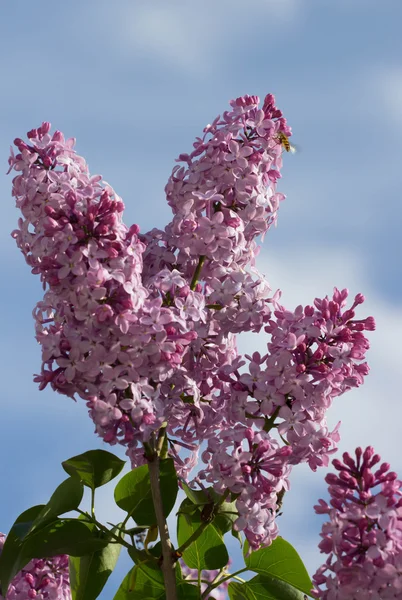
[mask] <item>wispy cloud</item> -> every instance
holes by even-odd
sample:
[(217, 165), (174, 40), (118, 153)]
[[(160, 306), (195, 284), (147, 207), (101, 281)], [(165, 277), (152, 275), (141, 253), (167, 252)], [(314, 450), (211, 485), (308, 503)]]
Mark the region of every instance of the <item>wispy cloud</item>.
[(260, 36), (263, 23), (271, 24), (270, 31), (270, 38), (281, 37), (283, 25), (291, 26), (299, 12), (296, 0), (255, 0), (252, 10), (253, 16), (251, 25), (245, 13), (244, 3), (239, 0), (221, 0), (217, 2), (209, 0), (197, 4), (180, 0), (173, 0), (168, 3), (160, 1), (137, 3), (122, 2), (118, 8), (105, 4), (97, 12), (97, 23), (101, 28), (113, 22), (114, 28), (119, 31), (119, 36), (109, 36), (107, 41), (140, 62), (154, 61), (159, 65), (184, 72), (187, 76), (202, 77), (219, 70), (221, 60), (226, 59), (231, 47), (244, 46), (245, 51), (251, 42), (250, 28)]
[(376, 84), (376, 90), (378, 98), (384, 108), (386, 120), (392, 119), (393, 123), (398, 127), (398, 133), (399, 137), (402, 126), (402, 64), (399, 65), (382, 67), (373, 70), (372, 77)]

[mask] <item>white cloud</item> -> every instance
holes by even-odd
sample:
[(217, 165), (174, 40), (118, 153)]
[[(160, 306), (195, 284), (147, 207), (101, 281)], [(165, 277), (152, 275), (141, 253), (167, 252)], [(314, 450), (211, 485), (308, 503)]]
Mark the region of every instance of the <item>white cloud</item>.
[(391, 66), (385, 66), (381, 65), (372, 67), (367, 75), (366, 86), (370, 94), (379, 102), (380, 106), (377, 110), (380, 115), (382, 112), (385, 117), (385, 122), (390, 121), (398, 126), (398, 134), (402, 124), (402, 64)]
[(188, 22), (188, 10), (176, 10), (170, 5), (157, 6), (150, 3), (139, 7), (129, 15), (125, 23), (126, 34), (135, 49), (163, 62), (190, 71), (191, 69), (198, 70), (201, 64), (205, 64), (204, 60), (210, 52), (207, 41), (202, 39), (203, 35), (200, 26), (200, 22), (193, 22), (191, 26)]
[[(246, 50), (250, 41), (245, 18), (245, 4), (240, 0), (221, 0), (217, 2), (209, 0), (197, 4), (178, 0), (167, 3), (155, 1), (151, 2), (140, 2), (135, 4), (123, 2), (117, 10), (115, 5), (104, 4), (97, 12), (98, 26), (110, 28), (110, 22), (115, 22), (115, 29), (119, 31), (119, 36), (107, 38), (117, 47), (131, 51), (131, 55), (138, 59), (150, 58), (170, 67), (182, 70), (188, 75), (199, 78), (213, 71), (220, 64), (220, 58), (228, 54), (229, 46), (243, 44)], [(299, 7), (296, 0), (256, 0), (253, 4), (254, 26), (266, 21), (270, 25), (270, 38), (282, 37), (282, 28), (285, 23), (288, 27), (294, 22)], [(222, 46), (223, 52), (218, 50)]]

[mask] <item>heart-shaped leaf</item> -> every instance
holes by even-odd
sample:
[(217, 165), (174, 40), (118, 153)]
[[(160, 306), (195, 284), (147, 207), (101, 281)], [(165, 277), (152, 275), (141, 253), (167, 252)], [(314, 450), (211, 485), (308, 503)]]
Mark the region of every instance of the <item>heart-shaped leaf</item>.
[(104, 485), (116, 477), (120, 473), (124, 466), (125, 462), (113, 454), (103, 450), (92, 450), (71, 458), (62, 463), (63, 468), (71, 477), (75, 477), (81, 480), (85, 486), (94, 489)]

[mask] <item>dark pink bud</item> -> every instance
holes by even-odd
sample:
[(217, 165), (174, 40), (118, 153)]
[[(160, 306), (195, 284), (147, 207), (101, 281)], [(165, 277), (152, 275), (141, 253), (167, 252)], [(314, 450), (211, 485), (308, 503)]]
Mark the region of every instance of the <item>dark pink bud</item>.
[(35, 138), (38, 136), (38, 132), (37, 129), (32, 129), (27, 133), (27, 137), (30, 139)]
[(51, 123), (49, 122), (43, 122), (38, 131), (43, 135), (47, 134), (50, 130), (51, 126)]
[(135, 224), (132, 224), (130, 228), (128, 234), (129, 237), (131, 237), (134, 235), (138, 235), (140, 231), (140, 229), (139, 225)]
[(245, 431), (245, 436), (248, 441), (251, 442), (254, 440), (254, 432), (252, 428), (247, 428)]
[(21, 139), (20, 138), (16, 138), (14, 141), (14, 145), (20, 150), (21, 153), (24, 150), (30, 149), (29, 148), (25, 142)]
[(308, 317), (312, 317), (314, 314), (314, 307), (312, 306), (306, 306), (304, 309), (304, 314)]
[(186, 285), (184, 286), (178, 290), (178, 296), (182, 298), (185, 297), (183, 298), (187, 297), (190, 291), (190, 286), (188, 285)]
[(48, 577), (44, 577), (41, 581), (39, 586), (40, 588), (44, 588), (48, 586), (51, 581), (52, 580)]
[(48, 216), (54, 216), (56, 213), (55, 209), (49, 205), (46, 205), (44, 209), (45, 214)]
[(113, 430), (109, 430), (103, 437), (104, 441), (108, 443), (111, 443), (115, 441), (116, 437), (116, 435), (114, 431)]
[(198, 338), (198, 333), (195, 331), (189, 331), (184, 335), (185, 339), (190, 341), (194, 340)]
[(30, 585), (32, 586), (34, 584), (35, 580), (32, 574), (30, 573), (26, 573), (24, 577), (26, 582)]
[(360, 293), (356, 295), (354, 301), (354, 305), (358, 305), (364, 303), (365, 299), (365, 296), (362, 294)]
[(369, 331), (373, 331), (376, 329), (376, 325), (374, 317), (370, 316), (366, 318), (365, 322), (364, 320), (365, 328), (365, 329)]
[(52, 141), (56, 142), (60, 142), (64, 141), (64, 137), (61, 131), (56, 130), (53, 135), (52, 137)]
[(351, 320), (355, 316), (355, 312), (351, 309), (345, 311), (342, 316), (344, 322)]

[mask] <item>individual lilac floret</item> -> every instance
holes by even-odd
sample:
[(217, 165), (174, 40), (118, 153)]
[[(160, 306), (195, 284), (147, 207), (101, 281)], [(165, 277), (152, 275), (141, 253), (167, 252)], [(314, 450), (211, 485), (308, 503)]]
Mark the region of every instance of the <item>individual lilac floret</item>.
[(343, 462), (334, 459), (333, 464), (338, 474), (329, 473), (326, 477), (331, 498), (329, 506), (324, 500), (319, 500), (319, 505), (314, 507), (317, 514), (327, 514), (330, 520), (322, 526), (320, 551), (329, 555), (324, 565), (318, 569), (312, 580), (315, 584), (314, 597), (324, 600), (400, 600), (402, 596), (402, 482), (397, 479), (397, 474), (389, 471), (390, 465), (384, 462), (374, 471), (374, 467), (380, 462), (381, 458), (372, 447), (367, 447), (364, 453), (360, 447), (355, 450), (356, 459), (347, 453), (343, 453)]
[[(67, 555), (62, 555), (47, 559), (34, 559), (23, 568), (13, 579), (9, 587), (5, 600), (71, 600), (71, 596), (69, 576), (69, 560)], [(6, 538), (4, 534), (0, 534), (0, 554)], [(4, 600), (1, 595), (0, 600)]]

